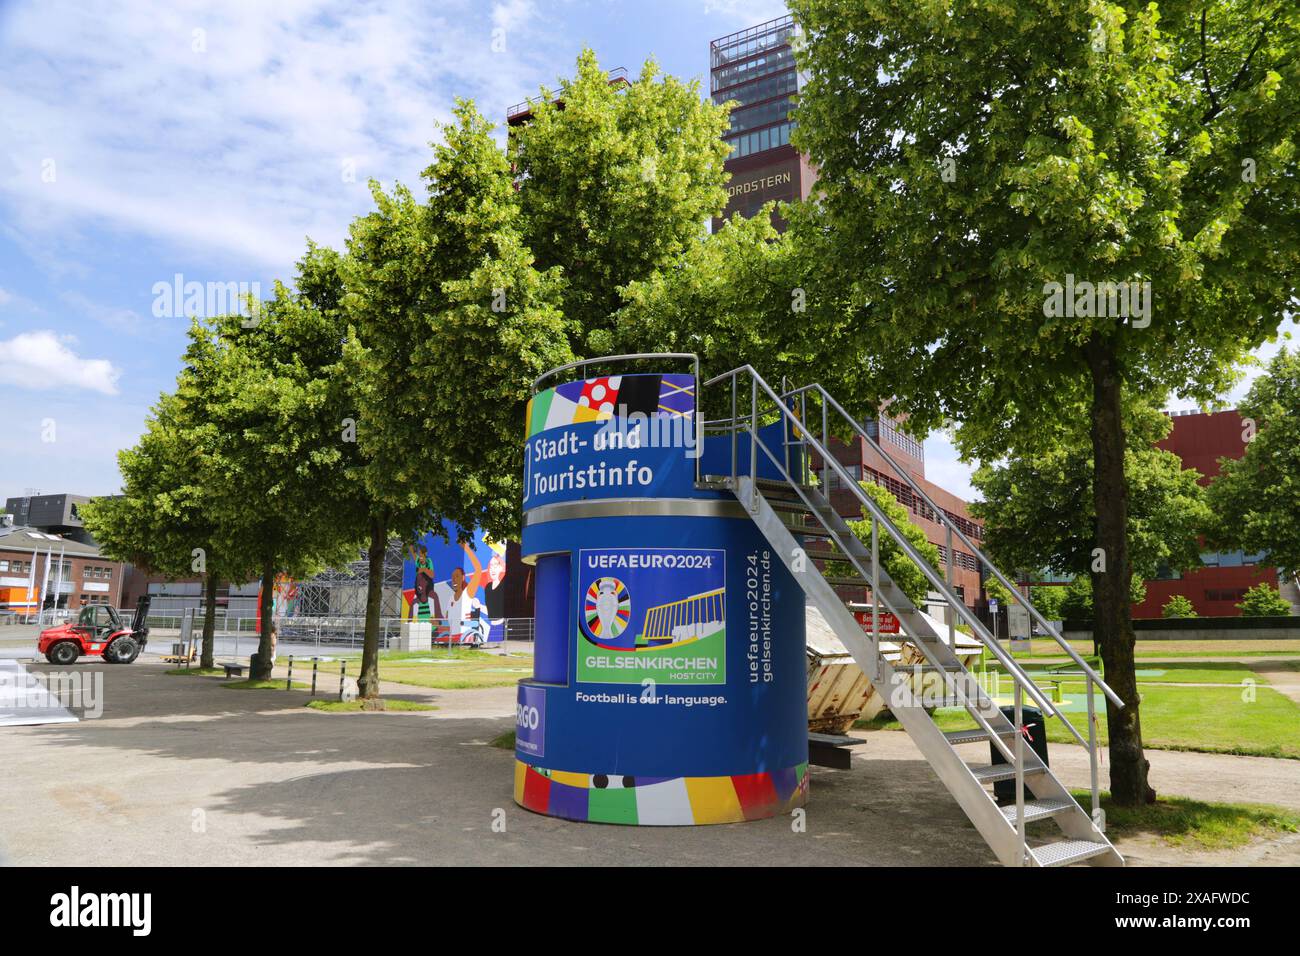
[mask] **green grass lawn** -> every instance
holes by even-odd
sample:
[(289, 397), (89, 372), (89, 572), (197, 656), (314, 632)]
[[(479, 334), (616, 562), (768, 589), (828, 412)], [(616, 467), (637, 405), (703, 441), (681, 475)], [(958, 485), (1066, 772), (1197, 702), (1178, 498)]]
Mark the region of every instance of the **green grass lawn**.
[(219, 676), (224, 677), (225, 672), (223, 668), (182, 667), (165, 671), (165, 674), (169, 676), (199, 676), (204, 677)]
[[(1121, 838), (1144, 835), (1156, 836), (1172, 846), (1194, 845), (1206, 849), (1229, 849), (1243, 846), (1256, 839), (1300, 831), (1300, 815), (1281, 808), (1264, 805), (1212, 803), (1177, 797), (1162, 797), (1155, 804), (1136, 808), (1121, 807), (1111, 804), (1109, 793), (1102, 791), (1101, 801), (1106, 817), (1108, 836)], [(1091, 792), (1079, 790), (1072, 793), (1082, 806), (1091, 806)]]
[[(504, 656), (464, 647), (456, 647), (412, 652), (380, 652), (380, 680), (436, 689), (471, 689), (514, 685), (518, 680), (532, 673), (532, 657), (527, 655)], [(346, 660), (348, 677), (356, 678), (360, 667), (361, 656), (348, 654), (319, 664), (318, 690), (329, 679), (337, 680), (342, 662)], [(311, 658), (294, 658), (294, 676), (311, 678)], [(277, 666), (288, 666), (286, 657), (277, 659)]]
[[(1153, 683), (1214, 683), (1239, 685), (1248, 680), (1263, 684), (1268, 684), (1267, 675), (1254, 671), (1245, 663), (1220, 662), (1174, 661), (1146, 663), (1138, 661), (1138, 685)], [(1284, 661), (1279, 664), (1293, 665), (1300, 662)], [(1150, 671), (1162, 671), (1157, 674)]]
[[(366, 712), (362, 700), (345, 701), (315, 699), (307, 702), (306, 707), (328, 713), (347, 713)], [(434, 705), (401, 699), (385, 698), (383, 702), (383, 711), (387, 712), (392, 711), (430, 711), (439, 709)]]
[[(1249, 679), (1258, 684), (1268, 684), (1267, 675), (1256, 672), (1245, 663), (1231, 662), (1208, 662), (1181, 660), (1157, 662), (1147, 662), (1138, 660), (1138, 684), (1161, 683), (1199, 683), (1239, 685)], [(1048, 669), (1037, 663), (1031, 663), (1023, 667), (1033, 680), (1046, 690), (1050, 686), (1047, 682), (1053, 676)], [(1287, 670), (1300, 669), (1300, 661), (1280, 661), (1277, 665), (1284, 665)], [(987, 667), (991, 672), (1006, 673), (1001, 664), (992, 663)]]
[(489, 745), (495, 748), (509, 750), (513, 751), (516, 746), (516, 731), (509, 731), (498, 736), (489, 742)]
[[(1276, 691), (1262, 686), (1254, 689), (1255, 700), (1244, 701), (1241, 687), (1176, 687), (1146, 684), (1141, 686), (1143, 742), (1148, 748), (1300, 759), (1300, 706)], [(966, 729), (977, 726), (963, 708), (944, 708), (935, 712), (935, 721), (943, 731)], [(1047, 719), (1047, 737), (1050, 744), (1076, 743), (1072, 735), (1056, 718)], [(856, 723), (860, 729), (901, 729), (891, 716)], [(1087, 719), (1085, 713), (1064, 713), (1082, 736), (1087, 739)], [(1106, 722), (1102, 713), (1098, 722), (1099, 741), (1107, 742)], [(1083, 684), (1064, 684), (1064, 693), (1083, 693)]]
[[(1134, 654), (1140, 660), (1146, 658), (1193, 658), (1211, 656), (1252, 657), (1264, 657), (1280, 655), (1300, 655), (1300, 640), (1204, 640), (1200, 641), (1158, 640), (1138, 640)], [(1065, 652), (1056, 642), (1049, 639), (1034, 639), (1031, 643), (1031, 652), (1019, 652), (1012, 655), (1017, 659), (1048, 658), (1068, 658)], [(1076, 652), (1085, 657), (1093, 653), (1093, 643), (1089, 640), (1069, 642)]]

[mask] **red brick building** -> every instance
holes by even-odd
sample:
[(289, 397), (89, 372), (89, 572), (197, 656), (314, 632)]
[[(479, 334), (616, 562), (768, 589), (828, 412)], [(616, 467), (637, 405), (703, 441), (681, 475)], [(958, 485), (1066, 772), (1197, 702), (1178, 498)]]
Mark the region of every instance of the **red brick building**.
[[(1159, 618), (1165, 604), (1175, 595), (1182, 595), (1191, 602), (1198, 615), (1207, 617), (1240, 616), (1240, 611), (1235, 606), (1248, 589), (1262, 582), (1278, 587), (1277, 569), (1263, 562), (1265, 555), (1251, 555), (1238, 552), (1203, 552), (1204, 567), (1184, 574), (1174, 574), (1146, 582), (1147, 594), (1145, 601), (1133, 608), (1134, 618)], [(1157, 446), (1179, 456), (1185, 468), (1192, 468), (1201, 473), (1200, 483), (1207, 486), (1219, 473), (1219, 460), (1241, 458), (1245, 451), (1245, 425), (1236, 409), (1209, 413), (1195, 412), (1173, 413), (1171, 433)]]

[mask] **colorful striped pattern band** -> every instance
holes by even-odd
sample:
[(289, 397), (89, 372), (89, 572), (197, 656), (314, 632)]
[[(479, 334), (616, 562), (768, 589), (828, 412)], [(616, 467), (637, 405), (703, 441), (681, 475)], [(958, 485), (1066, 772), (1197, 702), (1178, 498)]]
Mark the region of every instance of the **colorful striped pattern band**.
[(689, 825), (743, 822), (771, 817), (803, 805), (808, 797), (807, 763), (789, 769), (745, 775), (709, 777), (635, 778), (625, 776), (577, 773), (536, 768), (516, 759), (513, 797), (518, 804), (535, 812), (571, 820), (632, 825)]

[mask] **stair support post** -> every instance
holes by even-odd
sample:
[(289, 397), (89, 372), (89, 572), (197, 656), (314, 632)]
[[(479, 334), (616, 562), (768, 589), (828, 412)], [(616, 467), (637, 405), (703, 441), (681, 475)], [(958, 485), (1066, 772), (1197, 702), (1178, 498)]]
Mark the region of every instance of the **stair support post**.
[(871, 582), (872, 592), (872, 645), (873, 655), (871, 659), (872, 669), (871, 677), (874, 682), (879, 679), (880, 648), (879, 643), (879, 558), (878, 521), (874, 516), (871, 525), (871, 554), (872, 576)]
[[(955, 595), (953, 548), (953, 537), (951, 525), (946, 527), (946, 581), (951, 592)], [(955, 607), (949, 606), (946, 614), (948, 626), (949, 646), (955, 649), (955, 625), (956, 611)]]
[(1099, 791), (1099, 772), (1095, 709), (1094, 683), (1090, 680), (1086, 680), (1088, 729), (1089, 737), (1089, 746), (1091, 797), (1091, 819), (1099, 831), (1105, 833), (1105, 818), (1100, 806)]
[(1022, 712), (1022, 688), (1018, 680), (1014, 685), (1015, 765), (1016, 776), (1015, 781), (1017, 835), (1020, 851), (1021, 866), (1025, 865), (1027, 851), (1024, 794), (1024, 726)]

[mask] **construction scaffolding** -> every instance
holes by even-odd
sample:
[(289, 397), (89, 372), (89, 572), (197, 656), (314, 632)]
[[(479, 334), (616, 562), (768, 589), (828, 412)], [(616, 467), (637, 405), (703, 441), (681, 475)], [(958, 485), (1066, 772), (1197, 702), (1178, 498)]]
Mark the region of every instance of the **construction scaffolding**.
[[(364, 620), (368, 585), (368, 560), (364, 553), (359, 552), (356, 560), (337, 568), (327, 569), (306, 580), (291, 582), (289, 595), (277, 593), (276, 615), (282, 635), (294, 628), (295, 618), (310, 622), (314, 633), (324, 622), (337, 621), (339, 629), (351, 630), (356, 620)], [(254, 581), (246, 583), (222, 582), (218, 590), (218, 617), (220, 630), (255, 632), (259, 583)], [(164, 619), (178, 618), (186, 608), (194, 608), (198, 614), (202, 614), (203, 586), (199, 579), (177, 582), (160, 582), (149, 586), (155, 597), (150, 622), (162, 627)], [(381, 618), (400, 619), (402, 578), (405, 547), (399, 539), (392, 539), (386, 548), (382, 585)]]
[[(305, 627), (320, 640), (352, 634), (359, 619), (363, 621), (366, 611), (369, 571), (368, 558), (363, 552), (356, 560), (340, 567), (327, 569), (309, 579), (295, 583), (296, 593), (291, 605), (282, 616), (276, 615), (281, 638), (292, 638)], [(399, 619), (401, 614), (401, 596), (405, 546), (400, 539), (390, 539), (385, 553), (381, 587), (382, 591), (380, 617), (386, 619)]]

